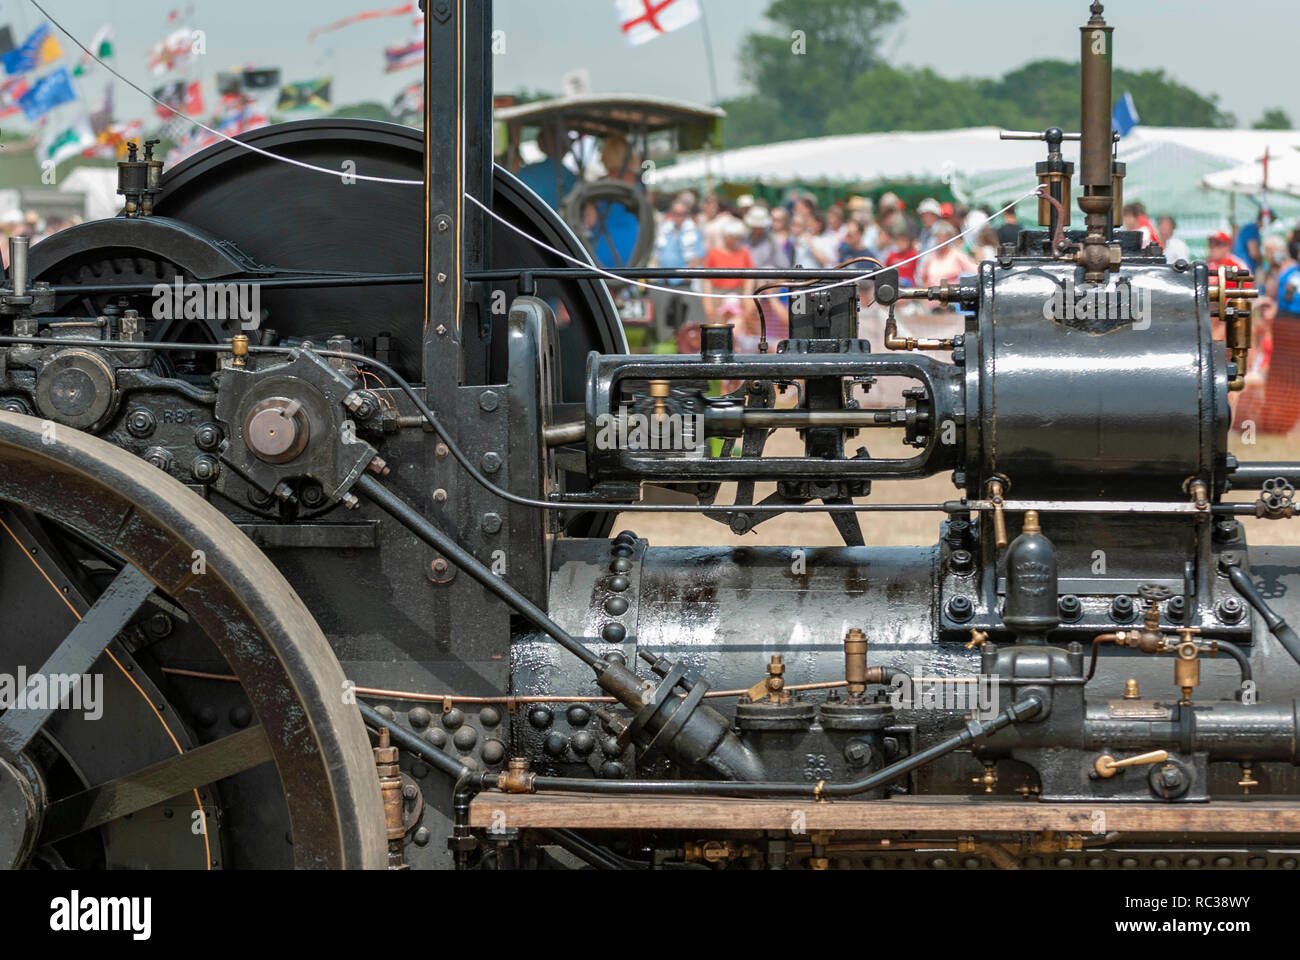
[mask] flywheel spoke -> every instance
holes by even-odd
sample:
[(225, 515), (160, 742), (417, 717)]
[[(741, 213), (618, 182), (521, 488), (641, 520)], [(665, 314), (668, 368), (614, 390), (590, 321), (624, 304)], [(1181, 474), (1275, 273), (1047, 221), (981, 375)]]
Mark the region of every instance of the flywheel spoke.
[(102, 826), (114, 820), (251, 769), (274, 759), (262, 726), (255, 726), (163, 761), (154, 765), (56, 802), (47, 808), (40, 843), (50, 843)]
[(41, 707), (11, 707), (0, 718), (0, 750), (14, 756), (23, 751), (56, 709), (61, 707), (78, 687), (80, 680), (91, 668), (114, 638), (127, 624), (155, 590), (152, 582), (136, 568), (128, 565), (120, 573), (42, 666), (38, 675), (29, 682), (27, 691), (33, 691), (36, 684), (44, 684), (48, 692), (54, 690), (56, 678), (67, 678), (67, 684), (58, 684), (64, 703), (53, 702), (51, 697), (43, 697)]

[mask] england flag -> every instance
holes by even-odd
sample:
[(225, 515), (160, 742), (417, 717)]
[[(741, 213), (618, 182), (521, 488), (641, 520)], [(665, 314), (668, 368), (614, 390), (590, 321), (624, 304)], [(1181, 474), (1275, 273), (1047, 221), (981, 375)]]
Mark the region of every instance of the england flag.
[(622, 31), (628, 45), (634, 46), (646, 43), (666, 33), (688, 25), (701, 18), (700, 0), (616, 0)]

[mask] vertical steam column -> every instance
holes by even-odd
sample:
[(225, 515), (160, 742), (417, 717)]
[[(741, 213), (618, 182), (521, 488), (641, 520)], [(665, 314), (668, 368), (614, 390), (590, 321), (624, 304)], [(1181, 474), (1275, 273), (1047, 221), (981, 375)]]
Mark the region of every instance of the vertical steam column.
[(1108, 271), (1120, 266), (1120, 248), (1109, 241), (1115, 199), (1112, 154), (1112, 51), (1113, 29), (1104, 22), (1102, 3), (1092, 2), (1090, 21), (1081, 28), (1082, 51), (1081, 148), (1081, 182), (1083, 190), (1079, 205), (1084, 214), (1087, 233), (1077, 258), (1084, 267), (1086, 280), (1091, 283), (1104, 283)]

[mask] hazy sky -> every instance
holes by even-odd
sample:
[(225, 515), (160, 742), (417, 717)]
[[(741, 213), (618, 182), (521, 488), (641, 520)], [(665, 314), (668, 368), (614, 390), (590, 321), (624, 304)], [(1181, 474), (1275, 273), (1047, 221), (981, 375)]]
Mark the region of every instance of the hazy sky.
[[(41, 0), (51, 14), (86, 42), (106, 20), (117, 26), (118, 68), (141, 85), (154, 86), (145, 65), (147, 47), (165, 34), (168, 10), (193, 6), (195, 25), (207, 33), (208, 53), (202, 68), (206, 79), (235, 65), (282, 66), (287, 81), (334, 75), (336, 105), (374, 98), (389, 102), (400, 89), (420, 79), (418, 68), (386, 76), (382, 48), (405, 41), (412, 25), (403, 17), (358, 24), (308, 44), (309, 30), (360, 10), (397, 7), (402, 0)], [(1298, 41), (1289, 28), (1295, 14), (1294, 0), (1256, 0), (1236, 15), (1222, 3), (1208, 0), (1110, 0), (1107, 19), (1118, 28), (1115, 62), (1128, 70), (1161, 68), (1198, 91), (1219, 94), (1225, 107), (1247, 125), (1269, 107), (1280, 106), (1300, 121), (1297, 84), (1291, 69)], [(505, 32), (506, 52), (496, 60), (498, 91), (558, 89), (561, 76), (576, 67), (587, 67), (597, 92), (643, 92), (707, 102), (711, 99), (702, 28), (697, 24), (638, 48), (625, 48), (617, 28), (614, 0), (496, 0), (496, 23)], [(928, 66), (948, 76), (995, 76), (1036, 57), (1078, 58), (1078, 25), (1088, 18), (1086, 0), (901, 0), (907, 17), (885, 46), (886, 58), (898, 65)], [(702, 0), (709, 17), (723, 98), (743, 90), (736, 52), (745, 33), (765, 26), (761, 15), (770, 0)], [(28, 0), (0, 0), (0, 22), (14, 22), (16, 35), (35, 27), (40, 16)], [(146, 115), (150, 106), (118, 85), (118, 118)], [(95, 101), (101, 95), (97, 80), (86, 84), (85, 95)]]

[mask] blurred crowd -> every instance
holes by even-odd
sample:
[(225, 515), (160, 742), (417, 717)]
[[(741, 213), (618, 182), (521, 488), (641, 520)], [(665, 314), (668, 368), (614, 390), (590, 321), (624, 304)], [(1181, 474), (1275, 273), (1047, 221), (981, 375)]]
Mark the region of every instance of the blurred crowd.
[[(862, 272), (896, 267), (903, 287), (932, 288), (978, 271), (977, 263), (995, 258), (1001, 246), (1017, 243), (1022, 226), (1012, 209), (993, 217), (994, 211), (925, 198), (912, 210), (893, 192), (877, 199), (855, 195), (822, 207), (811, 194), (791, 190), (779, 204), (766, 204), (746, 195), (731, 203), (715, 195), (678, 194), (668, 202), (657, 227), (655, 265), (671, 268), (749, 269), (862, 267)], [(1209, 236), (1206, 261), (1212, 273), (1226, 265), (1250, 272), (1261, 295), (1256, 308), (1255, 343), (1245, 394), (1234, 395), (1237, 423), (1252, 421), (1261, 433), (1285, 433), (1300, 430), (1300, 224), (1285, 228), (1264, 211), (1232, 233), (1219, 232)], [(738, 348), (753, 352), (760, 340), (760, 315), (770, 342), (779, 341), (788, 331), (788, 302), (783, 285), (733, 279), (671, 283), (715, 296), (698, 307), (681, 297), (666, 304), (668, 324), (675, 330), (694, 312), (697, 319), (734, 324)], [(1157, 243), (1169, 263), (1198, 260), (1179, 234), (1176, 219), (1168, 215), (1151, 217), (1142, 203), (1133, 201), (1122, 209), (1124, 229), (1141, 233), (1143, 249)], [(959, 322), (948, 307), (911, 300), (899, 307), (899, 323), (911, 322), (913, 336), (951, 336)], [(874, 307), (870, 280), (860, 283), (863, 335), (876, 342), (883, 328), (883, 311)], [(761, 307), (747, 298), (757, 293), (773, 294)], [(1216, 337), (1223, 339), (1222, 325), (1215, 323)]]
[(24, 211), (16, 208), (0, 212), (0, 259), (3, 263), (4, 269), (8, 269), (8, 238), (27, 236), (34, 244), (67, 228), (83, 222), (80, 217), (65, 218), (53, 215), (43, 216), (35, 210)]

